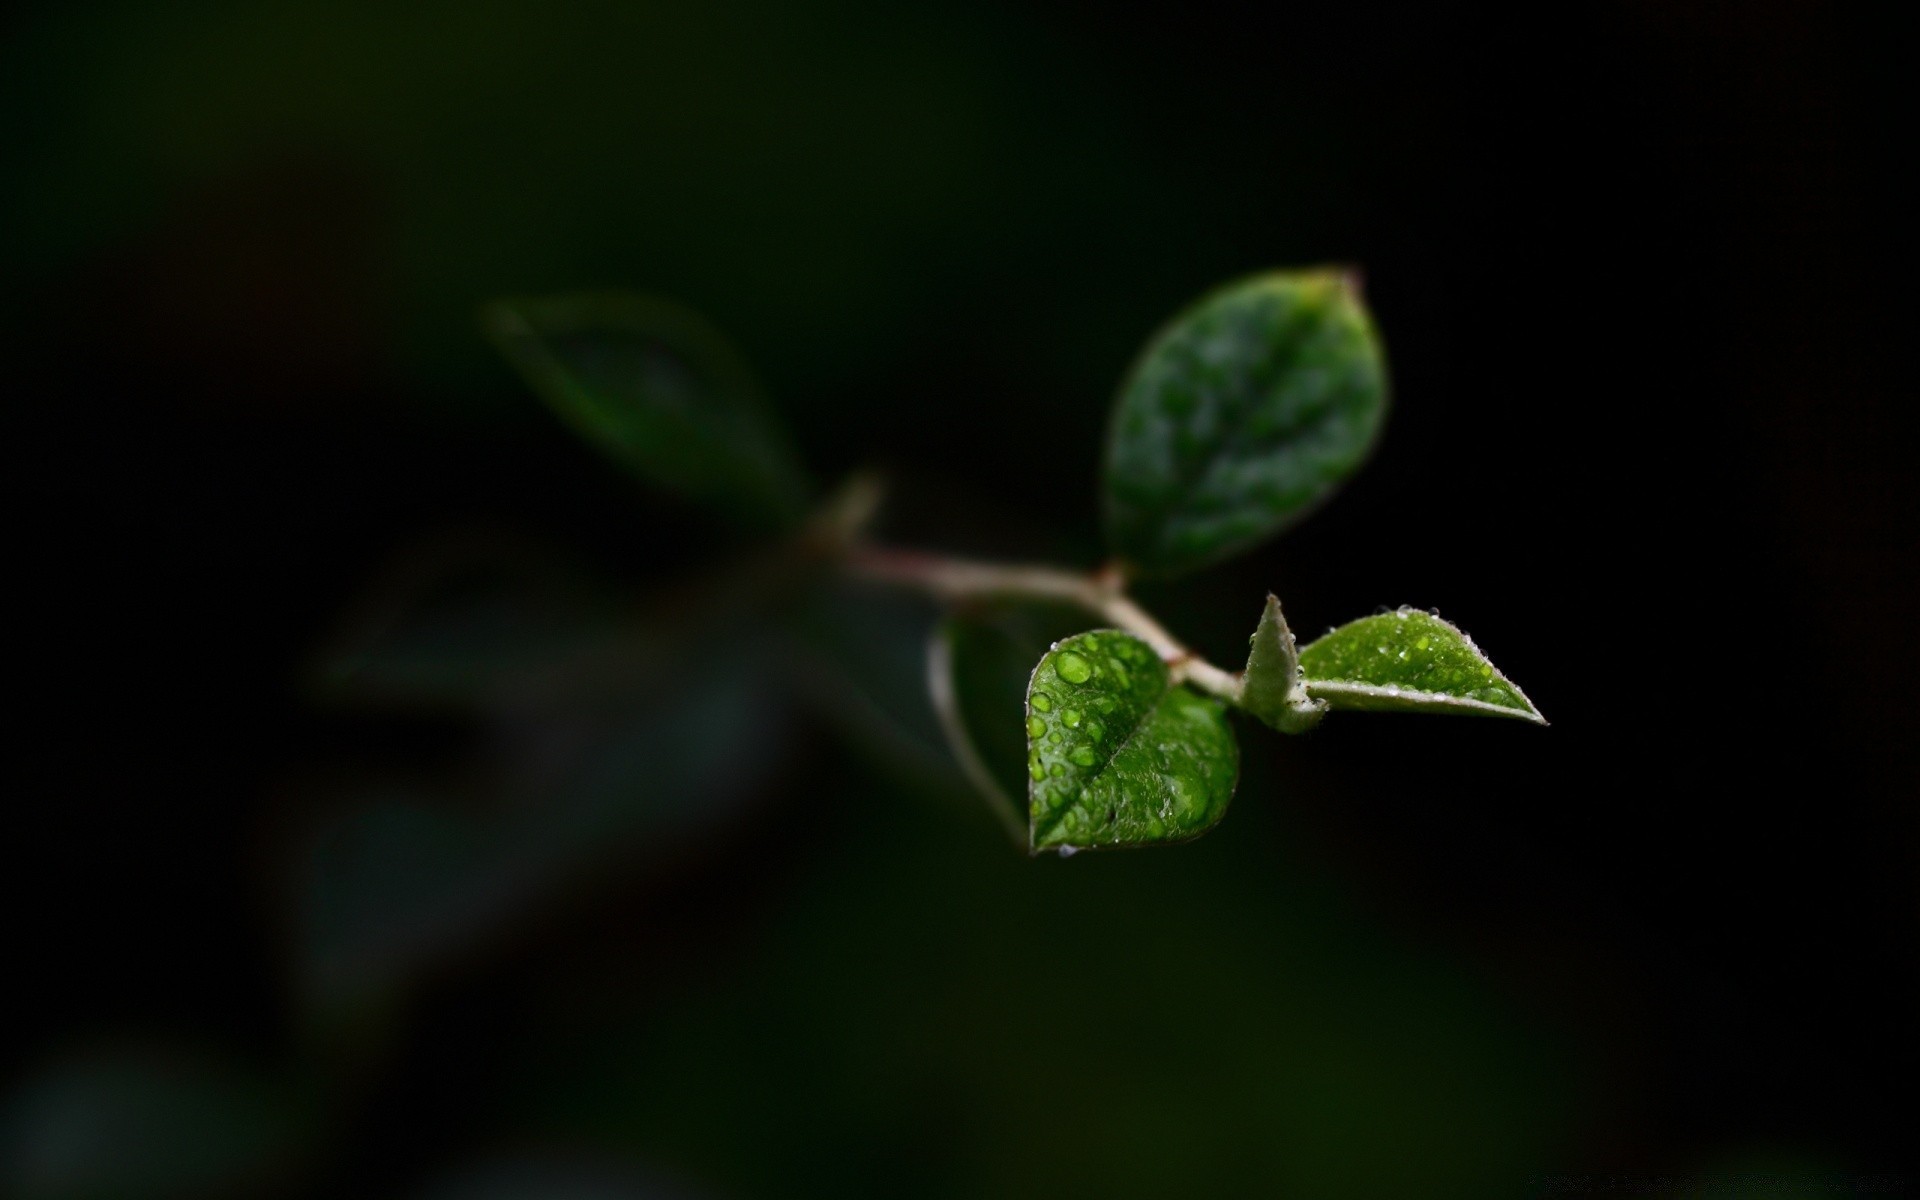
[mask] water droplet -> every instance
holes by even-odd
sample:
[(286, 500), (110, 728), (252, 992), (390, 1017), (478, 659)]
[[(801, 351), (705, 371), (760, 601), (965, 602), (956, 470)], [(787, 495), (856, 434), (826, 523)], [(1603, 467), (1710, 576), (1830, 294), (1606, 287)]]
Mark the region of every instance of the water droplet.
[(1079, 852), (1079, 848), (1071, 845), (1061, 845), (1058, 849), (1059, 856), (1064, 859), (1069, 858)]
[(1030, 737), (1039, 737), (1046, 731), (1046, 724), (1042, 719), (1037, 717), (1028, 717), (1027, 730)]
[(1049, 744), (1057, 745), (1063, 741), (1063, 735), (1059, 730), (1055, 730), (1048, 734), (1046, 739)]
[(1044, 692), (1034, 692), (1029, 699), (1030, 706), (1037, 711), (1044, 712), (1052, 711), (1053, 702), (1050, 696)]
[(1069, 760), (1077, 765), (1085, 767), (1094, 765), (1097, 761), (1098, 756), (1090, 747), (1082, 746), (1070, 752), (1068, 756)]
[(1041, 781), (1046, 777), (1046, 773), (1039, 761), (1037, 759), (1030, 762), (1029, 769), (1029, 774), (1032, 781), (1037, 782)]
[(1079, 710), (1069, 708), (1062, 711), (1061, 718), (1069, 728), (1079, 728), (1082, 722), (1082, 715)]
[(1086, 659), (1068, 650), (1059, 654), (1056, 660), (1056, 670), (1060, 677), (1071, 683), (1084, 683), (1090, 679), (1093, 673), (1092, 667)]

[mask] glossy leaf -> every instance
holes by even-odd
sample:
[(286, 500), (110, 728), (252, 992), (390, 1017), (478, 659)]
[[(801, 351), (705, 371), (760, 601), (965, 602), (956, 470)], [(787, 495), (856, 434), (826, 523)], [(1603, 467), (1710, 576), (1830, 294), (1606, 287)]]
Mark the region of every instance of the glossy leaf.
[(642, 478), (670, 492), (711, 505), (746, 527), (771, 530), (791, 525), (802, 514), (807, 490), (802, 470), (751, 372), (718, 334), (692, 313), (650, 297), (608, 293), (501, 301), (489, 307), (485, 323), (495, 343), (535, 392), (580, 434)]
[(1295, 639), (1282, 614), (1277, 598), (1270, 594), (1251, 642), (1250, 654), (1243, 677), (1241, 706), (1261, 721), (1282, 732), (1299, 733), (1319, 723), (1328, 705), (1310, 698), (1305, 690)]
[(1234, 283), (1201, 299), (1153, 338), (1123, 385), (1113, 416), (1104, 471), (1106, 528), (1115, 552), (1148, 574), (1176, 575), (1244, 550), (1304, 516), (1360, 465), (1375, 440), (1386, 411), (1386, 378), (1380, 347), (1354, 278), (1343, 271), (1272, 273)]
[(1032, 850), (1132, 846), (1183, 841), (1199, 835), (1223, 817), (1237, 780), (1238, 750), (1220, 703), (1173, 684), (1167, 667), (1143, 641), (1120, 631), (1098, 630), (1057, 642), (1034, 669), (1027, 696), (1030, 843)]
[(1333, 708), (1372, 711), (1413, 711), (1513, 717), (1545, 724), (1545, 720), (1515, 684), (1502, 675), (1460, 629), (1425, 611), (1406, 608), (1345, 624), (1300, 651), (1309, 695)]

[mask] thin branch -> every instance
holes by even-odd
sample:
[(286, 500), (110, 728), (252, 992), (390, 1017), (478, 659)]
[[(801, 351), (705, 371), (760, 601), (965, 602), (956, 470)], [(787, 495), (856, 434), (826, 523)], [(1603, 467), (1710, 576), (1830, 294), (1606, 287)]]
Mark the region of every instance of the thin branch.
[(1233, 703), (1239, 702), (1241, 678), (1203, 659), (1169, 633), (1157, 620), (1124, 594), (1122, 576), (1111, 569), (1091, 576), (1045, 566), (991, 563), (946, 557), (923, 552), (862, 543), (851, 546), (845, 561), (848, 571), (861, 578), (913, 588), (950, 601), (996, 598), (1048, 600), (1078, 607), (1145, 641), (1168, 666), (1174, 678)]

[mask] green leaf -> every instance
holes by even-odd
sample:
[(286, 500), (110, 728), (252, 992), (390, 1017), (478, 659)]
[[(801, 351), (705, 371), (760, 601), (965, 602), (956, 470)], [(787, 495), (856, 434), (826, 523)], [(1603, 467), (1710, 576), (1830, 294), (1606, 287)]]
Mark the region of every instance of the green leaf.
[(1057, 642), (1034, 669), (1027, 695), (1030, 845), (1034, 851), (1056, 848), (1065, 853), (1092, 847), (1134, 846), (1190, 840), (1223, 817), (1237, 780), (1238, 750), (1221, 705), (1172, 683), (1168, 668), (1144, 642), (1124, 632), (1099, 629)]
[(1545, 724), (1545, 719), (1521, 691), (1493, 666), (1464, 632), (1428, 612), (1403, 607), (1399, 610), (1361, 619), (1334, 630), (1300, 651), (1308, 694), (1335, 709), (1429, 712), (1514, 717)]
[(1115, 552), (1146, 574), (1170, 575), (1185, 572), (1247, 549), (1301, 518), (1359, 467), (1378, 435), (1386, 410), (1386, 378), (1380, 347), (1354, 277), (1340, 270), (1266, 274), (1229, 285), (1199, 300), (1153, 337), (1121, 389), (1110, 429), (1104, 475), (1106, 529)]
[(497, 346), (537, 394), (580, 434), (640, 477), (672, 493), (713, 506), (744, 527), (761, 530), (787, 528), (801, 516), (808, 491), (804, 475), (755, 378), (724, 339), (693, 313), (656, 299), (629, 294), (603, 293), (500, 301), (487, 308), (484, 324)]
[(1240, 706), (1266, 724), (1286, 733), (1301, 733), (1319, 723), (1328, 705), (1307, 696), (1295, 639), (1282, 614), (1277, 598), (1270, 593), (1253, 637), (1243, 680)]

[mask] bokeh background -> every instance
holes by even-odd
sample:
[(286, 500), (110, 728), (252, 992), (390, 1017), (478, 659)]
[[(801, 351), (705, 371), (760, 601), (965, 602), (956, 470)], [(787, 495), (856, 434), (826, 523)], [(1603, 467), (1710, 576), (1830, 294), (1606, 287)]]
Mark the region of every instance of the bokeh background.
[[(17, 7), (0, 25), (0, 328), (5, 549), (7, 1004), (0, 1072), (0, 1188), (20, 1197), (1504, 1196), (1640, 1182), (1683, 1195), (1765, 1177), (1802, 1190), (1908, 1185), (1915, 999), (1914, 423), (1891, 259), (1899, 39), (1860, 9), (1800, 1), (1507, 10), (1477, 4), (1195, 5), (836, 0), (101, 3)], [(1389, 348), (1397, 405), (1375, 461), (1335, 504), (1256, 555), (1145, 599), (1207, 651), (1231, 659), (1271, 588), (1304, 632), (1408, 602), (1461, 622), (1554, 720), (1551, 729), (1355, 715), (1298, 740), (1247, 732), (1241, 792), (1221, 829), (1179, 850), (1031, 861), (1012, 851), (942, 758), (914, 673), (930, 609), (872, 592), (796, 597), (778, 626), (732, 625), (711, 581), (747, 550), (695, 508), (647, 493), (564, 431), (486, 347), (475, 313), (489, 297), (615, 285), (671, 294), (704, 312), (752, 357), (823, 484), (867, 464), (890, 470), (889, 538), (978, 553), (1097, 563), (1096, 449), (1113, 384), (1148, 331), (1197, 292), (1254, 268), (1358, 263)]]

